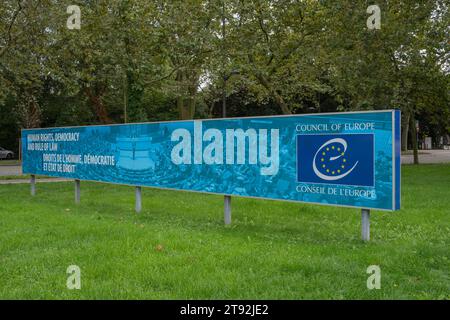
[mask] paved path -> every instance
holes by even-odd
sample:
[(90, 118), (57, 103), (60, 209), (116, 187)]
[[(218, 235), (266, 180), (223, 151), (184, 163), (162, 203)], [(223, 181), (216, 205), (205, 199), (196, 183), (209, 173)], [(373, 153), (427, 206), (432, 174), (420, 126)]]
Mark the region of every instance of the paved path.
[[(450, 150), (419, 150), (419, 163), (425, 164), (440, 163), (450, 163)], [(407, 155), (402, 155), (402, 164), (412, 164), (413, 162), (413, 157), (412, 153)]]
[(22, 170), (21, 166), (17, 165), (1, 165), (1, 162), (0, 165), (0, 176), (7, 176), (16, 175), (20, 175), (22, 174)]

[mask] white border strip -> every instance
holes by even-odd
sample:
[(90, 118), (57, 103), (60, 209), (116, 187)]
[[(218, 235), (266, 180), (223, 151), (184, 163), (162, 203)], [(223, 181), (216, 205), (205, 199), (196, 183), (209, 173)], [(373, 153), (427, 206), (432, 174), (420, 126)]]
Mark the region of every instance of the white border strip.
[(392, 117), (391, 115), (392, 123), (392, 161), (391, 159), (392, 165), (392, 210), (395, 210), (395, 204), (396, 198), (395, 200), (396, 193), (395, 195), (396, 185), (396, 160), (395, 155), (396, 147), (395, 149), (396, 144), (395, 125), (396, 127), (395, 118), (395, 111), (392, 111)]

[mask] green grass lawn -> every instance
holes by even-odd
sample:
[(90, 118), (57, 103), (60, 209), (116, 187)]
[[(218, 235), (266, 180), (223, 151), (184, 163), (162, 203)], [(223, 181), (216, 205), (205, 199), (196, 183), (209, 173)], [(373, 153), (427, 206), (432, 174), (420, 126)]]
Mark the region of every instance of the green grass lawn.
[[(99, 299), (254, 299), (380, 299), (450, 299), (450, 165), (403, 166), (402, 189), (403, 210), (396, 212), (371, 212), (371, 242), (363, 243), (360, 239), (360, 210), (240, 198), (233, 198), (233, 223), (229, 228), (223, 225), (223, 197), (192, 193), (143, 189), (143, 213), (134, 214), (134, 191), (132, 187), (82, 182), (82, 202), (77, 207), (73, 202), (73, 183), (63, 182), (38, 184), (35, 198), (29, 196), (29, 185), (0, 185), (0, 298)], [(81, 268), (82, 290), (66, 289), (67, 267), (73, 263)], [(381, 290), (368, 290), (366, 269), (369, 265), (379, 265), (381, 269)]]

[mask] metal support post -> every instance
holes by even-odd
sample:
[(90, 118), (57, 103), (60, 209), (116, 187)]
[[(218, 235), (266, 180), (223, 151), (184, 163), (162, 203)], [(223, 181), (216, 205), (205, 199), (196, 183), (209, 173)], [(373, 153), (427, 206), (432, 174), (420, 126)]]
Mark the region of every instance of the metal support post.
[(30, 182), (30, 188), (31, 196), (35, 196), (36, 192), (36, 179), (35, 175), (31, 175)]
[(368, 209), (362, 209), (361, 213), (362, 215), (362, 222), (361, 227), (362, 225), (361, 233), (363, 242), (364, 241), (369, 241), (370, 239), (370, 210)]
[(231, 196), (224, 195), (224, 219), (225, 225), (227, 225), (231, 224)]
[(75, 180), (75, 203), (78, 204), (80, 203), (80, 180), (76, 179)]
[(136, 186), (135, 191), (135, 210), (137, 213), (141, 212), (142, 208), (142, 197), (141, 188), (140, 186)]

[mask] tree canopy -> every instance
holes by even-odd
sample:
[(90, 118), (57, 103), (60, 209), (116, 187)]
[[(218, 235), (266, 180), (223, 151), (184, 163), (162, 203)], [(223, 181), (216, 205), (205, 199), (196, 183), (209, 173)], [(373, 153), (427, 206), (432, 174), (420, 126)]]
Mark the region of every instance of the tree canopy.
[(450, 133), (449, 80), (449, 10), (447, 1), (439, 0), (420, 2), (396, 0), (380, 2), (381, 28), (372, 30), (367, 27), (367, 8), (371, 3), (365, 0), (324, 1), (310, 0), (196, 0), (174, 1), (146, 0), (124, 1), (76, 1), (81, 13), (80, 28), (68, 28), (67, 8), (73, 1), (60, 0), (4, 0), (0, 7), (0, 143), (6, 147), (17, 148), (18, 129), (32, 127), (200, 118), (222, 116), (223, 98), (227, 99), (227, 116), (305, 113), (331, 111), (401, 108), (403, 115), (403, 146), (407, 145), (408, 131), (415, 137), (415, 120), (421, 120), (421, 133), (436, 137)]

